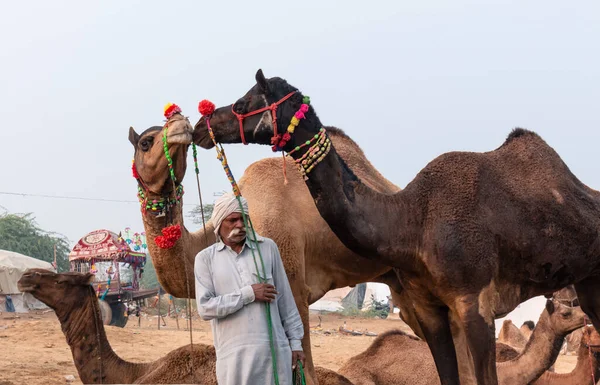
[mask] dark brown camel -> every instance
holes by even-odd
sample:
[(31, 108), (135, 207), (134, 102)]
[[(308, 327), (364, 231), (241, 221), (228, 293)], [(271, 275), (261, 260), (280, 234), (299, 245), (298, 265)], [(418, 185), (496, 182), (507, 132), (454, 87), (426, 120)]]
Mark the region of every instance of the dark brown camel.
[[(535, 296), (548, 294), (574, 283), (581, 307), (600, 331), (600, 193), (586, 186), (573, 175), (556, 152), (535, 133), (522, 129), (514, 129), (500, 147), (487, 153), (455, 152), (443, 154), (432, 161), (400, 192), (393, 194), (378, 193), (364, 185), (341, 159), (326, 139), (318, 137), (323, 126), (311, 105), (288, 142), (282, 145), (308, 174), (307, 185), (321, 215), (346, 246), (360, 255), (394, 267), (398, 277), (414, 304), (414, 311), (433, 356), (443, 385), (459, 385), (457, 358), (449, 322), (449, 313), (456, 317), (464, 331), (478, 384), (493, 385), (498, 383), (495, 365), (494, 318), (508, 313), (520, 303)], [(210, 120), (217, 142), (270, 144), (275, 130), (270, 110), (243, 119), (244, 115), (272, 105), (291, 94), (273, 113), (279, 123), (277, 133), (282, 134), (302, 103), (304, 95), (281, 78), (266, 79), (260, 69), (256, 75), (257, 84), (233, 105), (222, 107), (213, 112)], [(206, 119), (202, 118), (195, 126), (194, 141), (207, 149), (213, 146), (207, 131)], [(310, 149), (317, 155), (303, 159)], [(296, 149), (308, 141), (310, 145)]]

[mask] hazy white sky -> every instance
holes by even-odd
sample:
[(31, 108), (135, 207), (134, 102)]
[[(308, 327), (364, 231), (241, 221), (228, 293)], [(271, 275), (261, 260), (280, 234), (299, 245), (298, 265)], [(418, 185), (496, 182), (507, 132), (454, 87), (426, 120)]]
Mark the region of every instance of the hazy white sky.
[[(600, 79), (600, 4), (596, 1), (488, 1), (485, 5), (478, 1), (305, 1), (299, 2), (219, 1), (207, 2), (185, 1), (110, 1), (95, 2), (55, 1), (6, 2), (2, 5), (0, 81), (0, 114), (3, 118), (0, 134), (0, 192), (70, 196), (131, 201), (127, 203), (56, 199), (0, 194), (0, 205), (12, 212), (34, 212), (41, 227), (67, 235), (73, 243), (86, 233), (97, 228), (143, 230), (130, 168), (133, 149), (127, 138), (130, 124), (139, 131), (162, 122), (162, 107), (167, 101), (178, 103), (194, 124), (198, 120), (197, 102), (207, 97), (219, 105), (232, 103), (254, 84), (254, 72), (261, 67), (267, 76), (282, 76), (310, 97), (324, 124), (341, 127), (362, 146), (370, 160), (386, 177), (403, 188), (432, 158), (451, 150), (487, 151), (498, 147), (513, 127), (520, 126), (536, 131), (555, 148), (576, 175), (589, 186), (600, 189), (598, 166)], [(214, 152), (200, 150), (201, 180), (205, 201), (213, 202), (215, 192), (230, 188)], [(267, 146), (227, 146), (230, 163), (238, 180), (251, 162), (274, 155)], [(186, 177), (186, 210), (198, 202), (191, 166)]]

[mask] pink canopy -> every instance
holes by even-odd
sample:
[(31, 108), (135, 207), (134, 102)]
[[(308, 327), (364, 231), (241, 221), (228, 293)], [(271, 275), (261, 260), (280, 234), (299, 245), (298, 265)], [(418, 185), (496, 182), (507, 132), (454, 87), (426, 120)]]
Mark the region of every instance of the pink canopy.
[(146, 254), (132, 251), (127, 243), (115, 233), (108, 230), (101, 229), (90, 232), (80, 239), (69, 254), (69, 261), (80, 260), (116, 260), (137, 265), (143, 265), (146, 258)]

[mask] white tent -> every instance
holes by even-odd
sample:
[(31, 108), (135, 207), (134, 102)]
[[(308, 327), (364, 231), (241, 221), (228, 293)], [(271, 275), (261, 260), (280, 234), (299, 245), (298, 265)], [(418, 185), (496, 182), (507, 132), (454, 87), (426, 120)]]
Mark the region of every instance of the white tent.
[(54, 272), (56, 271), (50, 263), (14, 252), (4, 250), (0, 250), (0, 311), (5, 311), (8, 297), (11, 300), (16, 312), (27, 312), (32, 309), (42, 309), (47, 307), (28, 293), (20, 293), (16, 284), (26, 270), (32, 268), (39, 268), (49, 270)]
[[(344, 306), (342, 302), (347, 295), (352, 291), (352, 287), (345, 287), (343, 288), (335, 289), (328, 292), (319, 300), (309, 306), (309, 310), (320, 311), (325, 311), (334, 312), (343, 310)], [(362, 308), (365, 309), (371, 305), (372, 299), (371, 301), (372, 296), (378, 301), (387, 303), (387, 297), (390, 293), (389, 287), (385, 284), (368, 282), (366, 285), (366, 291), (364, 295), (364, 299), (362, 304)]]

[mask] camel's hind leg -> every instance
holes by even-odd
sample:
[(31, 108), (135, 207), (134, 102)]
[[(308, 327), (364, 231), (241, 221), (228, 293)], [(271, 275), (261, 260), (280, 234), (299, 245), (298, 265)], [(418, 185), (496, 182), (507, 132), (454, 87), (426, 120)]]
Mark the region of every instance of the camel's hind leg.
[(468, 346), (471, 353), (475, 375), (478, 385), (498, 385), (496, 369), (495, 352), (495, 340), (494, 319), (489, 309), (485, 306), (480, 306), (480, 299), (479, 295), (470, 295), (460, 298), (456, 303), (456, 314), (462, 324), (465, 333)]
[(448, 316), (448, 307), (430, 306), (425, 303), (421, 302), (414, 305), (414, 309), (417, 320), (434, 359), (440, 380), (441, 385), (460, 385), (456, 354), (452, 337)]
[(595, 276), (593, 277), (589, 277), (582, 281), (574, 285), (581, 308), (592, 322), (596, 330), (600, 333), (600, 277)]

